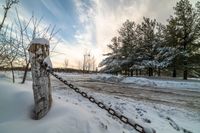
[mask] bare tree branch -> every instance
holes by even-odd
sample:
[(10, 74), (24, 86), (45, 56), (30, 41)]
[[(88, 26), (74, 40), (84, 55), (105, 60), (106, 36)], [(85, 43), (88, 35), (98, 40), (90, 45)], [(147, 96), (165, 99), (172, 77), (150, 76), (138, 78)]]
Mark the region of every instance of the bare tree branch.
[(6, 0), (5, 3), (5, 5), (3, 5), (4, 11), (3, 19), (2, 20), (0, 24), (0, 32), (4, 24), (6, 18), (9, 10), (12, 6), (13, 5), (18, 3), (20, 1), (18, 0)]

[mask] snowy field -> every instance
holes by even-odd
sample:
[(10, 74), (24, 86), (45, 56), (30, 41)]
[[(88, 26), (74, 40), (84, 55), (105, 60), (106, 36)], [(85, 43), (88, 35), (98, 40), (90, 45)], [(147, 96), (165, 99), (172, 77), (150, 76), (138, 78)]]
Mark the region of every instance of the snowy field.
[[(200, 133), (200, 107), (198, 106), (200, 102), (200, 81), (185, 81), (179, 80), (175, 81), (169, 80), (163, 80), (144, 78), (114, 76), (102, 74), (97, 75), (93, 74), (88, 75), (67, 73), (57, 73), (60, 75), (81, 88), (81, 90), (85, 91), (92, 95), (97, 99), (117, 110), (129, 118), (133, 119), (140, 123), (141, 125), (154, 128), (157, 133)], [(51, 110), (45, 117), (38, 121), (30, 119), (31, 111), (33, 107), (33, 97), (31, 83), (32, 85), (30, 73), (28, 76), (28, 81), (23, 85), (19, 83), (22, 74), (16, 71), (17, 81), (14, 85), (11, 82), (11, 76), (9, 72), (0, 72), (0, 133), (77, 133), (138, 133), (133, 128), (120, 122), (118, 119), (113, 117), (106, 112), (84, 98), (53, 78), (52, 79), (53, 101), (53, 105)], [(191, 110), (186, 105), (181, 102), (175, 102), (178, 106), (171, 106), (171, 104), (165, 104), (165, 102), (158, 102), (143, 100), (144, 98), (134, 96), (135, 95), (130, 93), (135, 91), (135, 89), (141, 89), (142, 93), (148, 91), (146, 95), (150, 97), (155, 94), (149, 92), (157, 90), (166, 92), (167, 91), (171, 91), (175, 93), (183, 93), (182, 98), (186, 97), (187, 100), (193, 99), (196, 106), (191, 106)], [(168, 94), (167, 99), (171, 103), (170, 99), (174, 99), (173, 95)], [(127, 91), (128, 94), (133, 95), (128, 97), (126, 93), (122, 95), (121, 91)], [(194, 99), (190, 97), (194, 95)], [(162, 97), (158, 97), (158, 99), (162, 99)], [(96, 91), (95, 88), (99, 88)], [(192, 94), (190, 96), (188, 92)], [(188, 97), (185, 93), (188, 93)]]

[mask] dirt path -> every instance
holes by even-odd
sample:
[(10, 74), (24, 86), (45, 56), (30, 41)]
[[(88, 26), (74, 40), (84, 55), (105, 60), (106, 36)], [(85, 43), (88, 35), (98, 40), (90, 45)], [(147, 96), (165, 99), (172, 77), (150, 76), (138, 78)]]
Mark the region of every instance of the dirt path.
[[(113, 83), (93, 80), (87, 77), (83, 78), (84, 77), (80, 77), (79, 79), (74, 80), (68, 77), (64, 78), (70, 81), (75, 85), (80, 87), (89, 89), (91, 91), (102, 93), (110, 94), (112, 95), (126, 97), (131, 98), (137, 100), (154, 103), (161, 104), (169, 105), (174, 107), (174, 106), (191, 110), (195, 111), (200, 112), (200, 92), (198, 91), (190, 90), (170, 89), (147, 87), (136, 86), (133, 84)], [(60, 82), (55, 79), (54, 78), (53, 82)], [(61, 84), (62, 86), (62, 83), (58, 83)]]

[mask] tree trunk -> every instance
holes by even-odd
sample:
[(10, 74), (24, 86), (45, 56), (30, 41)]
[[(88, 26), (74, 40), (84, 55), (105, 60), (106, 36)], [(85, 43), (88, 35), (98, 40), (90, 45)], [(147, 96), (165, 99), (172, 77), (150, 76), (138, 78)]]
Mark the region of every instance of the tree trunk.
[[(184, 80), (187, 80), (188, 70), (187, 70), (187, 62), (186, 59), (184, 59), (184, 71), (183, 71), (183, 78)], [(185, 57), (186, 58), (186, 57)]]
[(140, 68), (139, 73), (140, 77), (142, 74), (142, 70)]
[(127, 70), (125, 70), (125, 76), (127, 76)]
[(159, 67), (158, 70), (158, 76), (160, 76), (161, 72)]
[(12, 62), (10, 63), (11, 67), (12, 75), (13, 83), (15, 83), (15, 78), (13, 66)]
[(150, 66), (148, 72), (149, 70), (149, 76), (153, 76), (153, 68), (150, 68)]
[(131, 77), (133, 77), (133, 70), (131, 70)]
[(173, 77), (176, 77), (176, 67), (174, 65), (173, 70)]
[(27, 76), (28, 69), (30, 62), (29, 60), (27, 64), (28, 65), (26, 65), (24, 73), (22, 82), (20, 83), (24, 84)]
[[(186, 58), (188, 57), (185, 57), (184, 61), (182, 62), (184, 62), (184, 66), (183, 77), (184, 80), (187, 80), (188, 71), (187, 68), (187, 59)], [(184, 49), (186, 50), (185, 46)]]
[(187, 76), (188, 74), (187, 67), (184, 71), (183, 79), (186, 80), (187, 80)]
[(138, 76), (138, 70), (136, 68), (136, 76)]

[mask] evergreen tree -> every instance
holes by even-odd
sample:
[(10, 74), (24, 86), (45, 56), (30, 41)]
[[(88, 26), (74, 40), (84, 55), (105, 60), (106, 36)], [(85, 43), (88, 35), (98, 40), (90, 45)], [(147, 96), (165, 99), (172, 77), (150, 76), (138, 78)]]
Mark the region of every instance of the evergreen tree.
[(100, 62), (99, 67), (104, 67), (99, 71), (103, 72), (108, 73), (119, 73), (117, 72), (121, 71), (121, 65), (120, 67), (121, 62), (120, 49), (120, 41), (118, 40), (121, 40), (117, 37), (113, 37), (112, 41), (111, 39), (111, 44), (108, 45), (108, 47), (111, 51), (112, 52), (108, 53), (104, 55), (107, 56), (104, 60)]
[(184, 79), (187, 79), (188, 67), (195, 69), (198, 64), (197, 60), (200, 59), (199, 53), (200, 49), (200, 2), (196, 2), (196, 8), (193, 8), (189, 1), (190, 0), (180, 0), (174, 8), (174, 15), (168, 19), (168, 24), (165, 26), (155, 20), (148, 18), (144, 17), (142, 23), (137, 25), (134, 21), (128, 20), (124, 22), (122, 26), (119, 30), (119, 38), (115, 37), (112, 39), (112, 43), (107, 46), (111, 49), (111, 53), (106, 54), (107, 58), (103, 60), (100, 64), (100, 66), (105, 66), (102, 70), (103, 72), (107, 72), (132, 71), (131, 73), (132, 75), (134, 70), (148, 69), (148, 75), (153, 77), (153, 70), (158, 70), (158, 75), (160, 75), (160, 70), (169, 66), (173, 66), (173, 76), (176, 77), (176, 69), (184, 69)]
[(155, 36), (156, 20), (150, 20), (149, 18), (145, 18), (144, 16), (143, 21), (138, 27), (138, 31), (140, 38), (140, 50), (139, 52), (141, 55), (142, 62), (141, 62), (140, 66), (145, 66), (143, 67), (148, 68), (149, 76), (153, 76), (153, 68), (155, 68), (155, 65), (156, 63), (154, 59), (154, 55), (156, 52), (156, 48), (157, 42), (156, 44)]
[(137, 42), (136, 33), (136, 31), (135, 33), (137, 27), (134, 21), (131, 21), (127, 20), (127, 21), (123, 23), (122, 27), (118, 30), (121, 40), (121, 45), (122, 45), (120, 50), (120, 54), (122, 58), (121, 66), (123, 70), (126, 70), (124, 71), (128, 72), (130, 67), (134, 64), (135, 64), (135, 59), (137, 56), (135, 51), (136, 51)]
[(148, 72), (149, 76), (153, 76), (153, 70), (156, 69), (159, 71), (158, 75), (160, 75), (160, 69), (167, 67), (171, 62), (174, 57), (174, 49), (166, 46), (165, 36), (164, 32), (165, 26), (155, 20), (156, 19), (152, 20), (149, 18), (144, 18), (142, 23), (143, 24), (139, 25), (138, 31), (140, 38), (139, 43), (140, 41), (140, 47), (139, 54), (142, 56), (139, 56), (139, 57), (141, 61), (140, 66), (143, 66), (144, 68), (148, 68)]
[(177, 36), (178, 41), (177, 44), (181, 53), (181, 59), (183, 63), (184, 72), (183, 75), (183, 79), (187, 79), (189, 59), (199, 47), (199, 43), (200, 29), (200, 25), (199, 6), (199, 1), (196, 5), (196, 9), (192, 7), (191, 2), (190, 4), (189, 0), (180, 0), (176, 5), (176, 7), (174, 7), (175, 13), (174, 11), (174, 16), (173, 18), (175, 22), (176, 20), (175, 25), (177, 30), (175, 34), (179, 36)]
[(165, 41), (167, 46), (174, 49), (174, 56), (171, 66), (173, 68), (173, 72), (172, 76), (175, 77), (177, 76), (177, 69), (179, 65), (180, 67), (180, 47), (181, 49), (180, 45), (176, 45), (180, 43), (180, 38), (179, 40), (180, 33), (178, 27), (176, 26), (177, 24), (177, 22), (175, 18), (171, 16), (169, 20), (168, 18), (168, 24), (166, 26), (165, 31), (164, 29), (165, 35)]
[(171, 64), (173, 59), (175, 58), (176, 54), (176, 49), (172, 47), (167, 46), (167, 42), (165, 36), (166, 36), (165, 29), (166, 31), (166, 26), (162, 25), (161, 23), (157, 23), (156, 30), (156, 35), (155, 39), (157, 44), (156, 53), (154, 54), (155, 56), (154, 58), (156, 63), (155, 65), (158, 70), (158, 76), (160, 76), (160, 70), (167, 67)]

